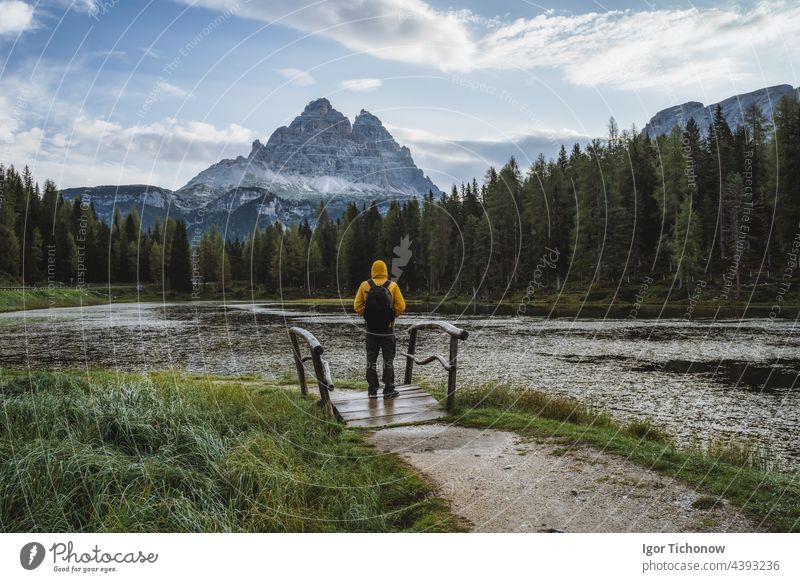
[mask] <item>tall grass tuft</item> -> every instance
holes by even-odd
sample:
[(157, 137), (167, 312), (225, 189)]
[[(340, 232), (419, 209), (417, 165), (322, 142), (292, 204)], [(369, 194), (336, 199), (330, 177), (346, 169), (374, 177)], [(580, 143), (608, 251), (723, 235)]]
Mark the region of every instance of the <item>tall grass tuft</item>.
[(656, 424), (651, 419), (633, 419), (627, 422), (623, 428), (623, 432), (636, 438), (648, 440), (664, 444), (674, 444), (674, 437), (664, 428)]
[(736, 439), (728, 436), (716, 436), (709, 441), (706, 453), (710, 458), (737, 466), (755, 469), (762, 471), (773, 471), (778, 465), (774, 455), (767, 447), (755, 441), (741, 438)]
[(142, 376), (96, 372), (78, 374), (64, 373), (0, 376), (0, 531), (246, 532), (450, 530), (458, 526), (425, 482), (391, 456), (380, 456), (366, 447), (353, 431), (325, 423), (315, 403), (283, 389), (212, 383), (198, 377), (165, 373)]
[(482, 408), (491, 408), (529, 413), (544, 418), (583, 425), (608, 426), (612, 420), (605, 413), (596, 411), (590, 406), (571, 396), (553, 394), (533, 389), (520, 389), (507, 384), (489, 384), (473, 387), (465, 387), (458, 390), (456, 397), (457, 406), (461, 409)]

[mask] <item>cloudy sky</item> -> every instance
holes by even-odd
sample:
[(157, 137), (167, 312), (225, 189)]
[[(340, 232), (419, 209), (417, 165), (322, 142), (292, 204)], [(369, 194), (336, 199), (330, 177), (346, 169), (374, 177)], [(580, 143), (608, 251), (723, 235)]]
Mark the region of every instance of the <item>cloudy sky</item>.
[(795, 65), (800, 55), (800, 3), (769, 0), (743, 2), (624, 0), (606, 3), (584, 1), (474, 0), (105, 0), (58, 1), (0, 0), (0, 163), (32, 166), (38, 180), (50, 177), (63, 187), (124, 183), (148, 183), (176, 189), (219, 158), (248, 154), (253, 139), (265, 141), (276, 127), (289, 123), (311, 99), (324, 96), (351, 119), (363, 108), (379, 116), (401, 144), (409, 145), (416, 162), (441, 187), (482, 174), (490, 164), (502, 164), (512, 153), (526, 166), (541, 152), (551, 158), (558, 145), (603, 135), (610, 115), (623, 127), (641, 127), (660, 109), (691, 100), (711, 103), (735, 94), (782, 83), (800, 85)]

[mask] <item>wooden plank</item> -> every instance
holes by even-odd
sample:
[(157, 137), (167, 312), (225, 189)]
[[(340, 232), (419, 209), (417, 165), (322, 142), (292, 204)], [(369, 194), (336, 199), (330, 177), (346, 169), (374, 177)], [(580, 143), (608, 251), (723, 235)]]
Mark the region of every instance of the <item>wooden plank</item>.
[[(368, 395), (367, 391), (342, 391), (340, 390), (330, 395), (334, 399), (344, 401), (351, 401), (364, 400), (368, 399)], [(399, 397), (406, 397), (418, 395), (429, 395), (427, 392), (421, 389), (416, 389), (414, 390), (407, 390), (399, 391)], [(382, 391), (378, 392), (379, 399), (383, 398)]]
[[(378, 398), (369, 398), (367, 392), (359, 393), (354, 396), (347, 395), (343, 397), (338, 393), (331, 393), (331, 401), (338, 402), (344, 404), (359, 402), (363, 402), (372, 401), (372, 402), (385, 400), (381, 393), (378, 394)], [(401, 393), (393, 399), (398, 400), (420, 397), (432, 397), (424, 391), (414, 391)]]
[[(412, 384), (408, 385), (402, 384), (404, 385), (398, 385), (394, 388), (400, 392), (418, 390), (423, 390), (419, 385), (414, 385)], [(368, 393), (366, 389), (361, 390), (345, 389), (341, 389), (341, 394), (359, 395)]]
[(398, 421), (396, 419), (400, 417), (425, 416), (429, 413), (436, 413), (437, 415), (441, 412), (438, 406), (433, 408), (411, 409), (396, 411), (390, 414), (380, 415), (372, 415), (366, 414), (349, 417), (342, 419), (348, 424), (357, 423), (364, 420), (371, 420), (385, 422), (388, 424)]
[(425, 394), (421, 394), (413, 396), (402, 396), (388, 400), (382, 398), (374, 399), (368, 399), (366, 398), (355, 400), (340, 401), (332, 400), (333, 404), (342, 412), (346, 412), (360, 410), (374, 410), (378, 408), (391, 407), (394, 402), (396, 406), (419, 405), (422, 403), (438, 403), (437, 400)]
[(374, 403), (368, 405), (356, 407), (338, 407), (342, 414), (346, 415), (369, 414), (373, 416), (378, 416), (388, 414), (392, 414), (396, 411), (403, 410), (417, 409), (418, 410), (434, 408), (440, 406), (438, 401), (430, 399), (421, 399), (407, 400), (403, 402), (394, 401), (394, 404)]
[(408, 400), (401, 402), (399, 398), (390, 402), (394, 404), (374, 402), (356, 407), (344, 407), (340, 405), (336, 406), (342, 416), (346, 419), (351, 417), (376, 416), (389, 415), (401, 410), (424, 410), (438, 407), (440, 403), (429, 397), (426, 399), (420, 399)]
[(400, 402), (399, 399), (365, 407), (351, 409), (346, 411), (349, 414), (355, 414), (367, 412), (374, 416), (388, 414), (392, 414), (397, 410), (419, 409), (418, 410), (434, 408), (439, 406), (439, 402), (431, 398), (427, 399), (421, 399), (407, 400), (404, 402)]
[(344, 422), (351, 426), (368, 427), (378, 427), (396, 424), (438, 419), (447, 415), (446, 411), (441, 408), (437, 400), (417, 385), (409, 384), (395, 387), (401, 393), (397, 398), (389, 399), (383, 399), (381, 394), (378, 399), (369, 399), (366, 390), (342, 390), (330, 393), (331, 401)]
[[(333, 402), (333, 405), (343, 414), (353, 414), (359, 412), (368, 412), (371, 414), (384, 414), (384, 411), (391, 411), (395, 409), (408, 408), (409, 406), (424, 407), (439, 406), (439, 401), (429, 396), (425, 397), (421, 396), (414, 398), (396, 398), (392, 400), (385, 401), (381, 400), (376, 401), (352, 402), (345, 403), (341, 402)], [(396, 404), (389, 404), (392, 402)]]
[(394, 424), (416, 422), (439, 419), (447, 416), (447, 411), (437, 409), (413, 413), (399, 414), (386, 417), (370, 418), (348, 421), (347, 424), (351, 426), (364, 427), (373, 427), (386, 426)]
[[(366, 390), (338, 390), (331, 394), (332, 401), (341, 401), (366, 399), (368, 395)], [(412, 385), (408, 386), (397, 386), (396, 388), (401, 395), (424, 394), (428, 394), (418, 386)], [(378, 393), (382, 397), (381, 392)]]

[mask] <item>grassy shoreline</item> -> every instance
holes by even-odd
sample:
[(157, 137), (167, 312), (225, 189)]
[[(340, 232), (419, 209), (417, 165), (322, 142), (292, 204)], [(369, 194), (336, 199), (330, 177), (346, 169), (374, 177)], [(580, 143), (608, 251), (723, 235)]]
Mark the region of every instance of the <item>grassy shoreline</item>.
[[(686, 298), (673, 296), (667, 301), (664, 290), (659, 290), (638, 304), (627, 298), (630, 289), (622, 291), (614, 302), (612, 290), (594, 292), (588, 295), (572, 291), (546, 294), (530, 299), (518, 294), (494, 302), (457, 296), (445, 298), (423, 294), (407, 298), (410, 311), (439, 311), (442, 315), (466, 313), (508, 315), (520, 314), (562, 317), (573, 317), (580, 314), (587, 317), (642, 318), (665, 317), (714, 317), (769, 316), (774, 304), (762, 295), (750, 303), (739, 301), (716, 302), (700, 300), (691, 306)], [(0, 290), (0, 312), (94, 305), (106, 303), (218, 301), (239, 302), (280, 302), (288, 306), (350, 309), (351, 297), (310, 296), (297, 289), (288, 289), (283, 296), (259, 291), (255, 292), (241, 285), (225, 292), (207, 290), (195, 298), (189, 294), (165, 293), (148, 284), (142, 291), (130, 286), (93, 287), (82, 289), (64, 287), (17, 290)], [(800, 312), (800, 302), (783, 301), (777, 319), (795, 318)]]
[(109, 302), (107, 298), (92, 292), (71, 288), (59, 288), (49, 289), (45, 288), (32, 288), (24, 290), (0, 290), (0, 313), (26, 310), (24, 311), (53, 308), (96, 305)]
[(295, 392), (267, 382), (247, 382), (175, 372), (130, 374), (102, 371), (27, 374), (2, 370), (0, 386), (3, 403), (0, 442), (0, 530), (7, 532), (43, 532), (313, 532), (458, 531), (463, 527), (424, 479), (393, 456), (375, 453), (355, 430), (325, 422), (317, 405)]
[[(522, 390), (500, 385), (487, 385), (459, 391), (451, 421), (466, 427), (509, 430), (524, 436), (557, 442), (565, 449), (574, 444), (587, 444), (602, 451), (621, 456), (643, 467), (687, 482), (706, 495), (705, 501), (713, 505), (718, 499), (724, 499), (762, 521), (770, 530), (786, 532), (800, 532), (800, 475), (780, 472), (771, 461), (770, 454), (751, 442), (714, 440), (704, 450), (678, 446), (670, 434), (646, 419), (620, 423), (603, 412), (596, 412), (573, 397), (558, 396), (535, 390)], [(430, 390), (440, 398), (445, 395), (442, 386)]]
[[(282, 380), (216, 377), (172, 371), (137, 374), (104, 370), (31, 373), (0, 370), (0, 395), (3, 405), (0, 435), (0, 531), (461, 531), (464, 527), (430, 485), (394, 455), (378, 455), (364, 441), (365, 430), (327, 423), (313, 399), (302, 399), (289, 376)], [(684, 480), (704, 495), (699, 500), (711, 506), (723, 499), (758, 519), (770, 531), (800, 532), (800, 481), (797, 474), (781, 473), (753, 444), (716, 441), (703, 450), (677, 446), (670, 434), (646, 420), (621, 423), (573, 398), (497, 385), (460, 389), (454, 415), (447, 420), (466, 427), (502, 429), (558, 445), (557, 452), (582, 443), (659, 473)], [(362, 381), (339, 381), (339, 388), (364, 388)], [(443, 386), (427, 387), (437, 397), (443, 396)]]

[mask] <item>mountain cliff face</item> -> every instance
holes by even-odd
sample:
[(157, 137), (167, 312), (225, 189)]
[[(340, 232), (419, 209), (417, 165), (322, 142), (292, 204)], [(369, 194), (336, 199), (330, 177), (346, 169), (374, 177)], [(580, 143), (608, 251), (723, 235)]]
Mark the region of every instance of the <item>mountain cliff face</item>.
[(437, 197), (440, 190), (415, 164), (407, 147), (398, 144), (376, 116), (363, 109), (351, 125), (349, 119), (333, 108), (327, 98), (313, 100), (288, 127), (279, 127), (264, 145), (256, 139), (248, 156), (221, 160), (200, 173), (177, 191), (142, 185), (105, 186), (67, 189), (60, 191), (67, 201), (79, 196), (92, 201), (101, 219), (110, 222), (116, 207), (124, 214), (136, 208), (146, 229), (157, 216), (184, 219), (189, 225), (208, 226), (213, 223), (232, 237), (241, 237), (251, 232), (255, 224), (299, 222), (307, 218), (313, 224), (319, 204), (323, 200), (329, 213), (334, 218), (342, 214), (349, 202), (375, 202), (383, 209), (392, 198), (402, 199), (425, 196), (431, 190)]
[(363, 109), (351, 125), (348, 118), (333, 108), (325, 98), (312, 101), (290, 125), (276, 129), (265, 145), (256, 139), (248, 156), (222, 160), (191, 179), (178, 193), (184, 199), (206, 200), (233, 188), (263, 188), (286, 200), (328, 199), (332, 197), (356, 198), (425, 196), (430, 190), (437, 194), (440, 190), (415, 165), (408, 148), (399, 145), (376, 117)]
[[(779, 85), (765, 88), (749, 93), (734, 96), (719, 102), (724, 116), (731, 129), (735, 130), (742, 121), (744, 113), (752, 103), (756, 103), (768, 120), (772, 118), (772, 110), (784, 95), (794, 95), (797, 99), (799, 90), (794, 88), (790, 85)], [(652, 117), (643, 130), (647, 134), (652, 138), (669, 133), (674, 126), (684, 127), (690, 118), (694, 118), (702, 132), (706, 132), (711, 122), (717, 103), (706, 106), (701, 102), (691, 101), (680, 105), (674, 106), (660, 111)]]

